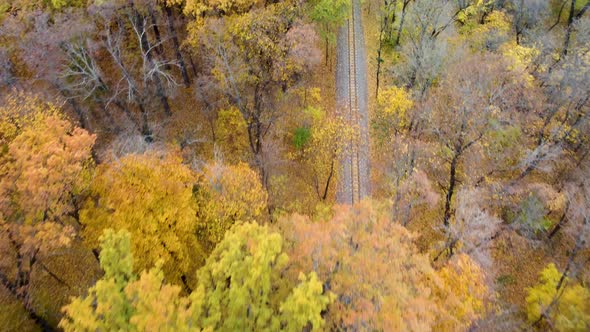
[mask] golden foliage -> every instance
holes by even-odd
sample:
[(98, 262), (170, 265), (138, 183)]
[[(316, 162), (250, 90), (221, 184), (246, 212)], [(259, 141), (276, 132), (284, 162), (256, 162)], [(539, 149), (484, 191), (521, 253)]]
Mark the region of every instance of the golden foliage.
[(0, 142), (4, 151), (4, 145), (10, 142), (26, 128), (30, 126), (34, 118), (40, 114), (53, 115), (60, 115), (59, 108), (52, 104), (46, 103), (40, 100), (37, 96), (28, 94), (21, 91), (14, 91), (6, 96), (2, 101), (2, 107), (0, 107)]
[(461, 254), (453, 258), (447, 265), (437, 272), (441, 282), (438, 286), (434, 288), (434, 293), (439, 302), (439, 315), (435, 330), (448, 331), (453, 331), (468, 330), (472, 322), (482, 317), (486, 310), (484, 301), (488, 295), (483, 272), (480, 268), (470, 257), (465, 254)]
[(143, 269), (152, 266), (159, 260), (163, 260), (163, 269), (168, 279), (178, 283), (203, 262), (203, 252), (196, 238), (197, 218), (197, 207), (192, 192), (196, 177), (190, 169), (181, 163), (181, 159), (174, 154), (162, 156), (149, 152), (142, 155), (129, 155), (109, 164), (103, 164), (98, 167), (96, 176), (91, 186), (92, 198), (88, 200), (80, 214), (80, 220), (84, 227), (84, 235), (91, 246), (96, 246), (104, 228), (110, 227), (117, 230), (126, 229), (133, 235), (133, 253), (137, 261), (136, 269)]
[(538, 319), (543, 318), (558, 331), (587, 331), (590, 326), (590, 290), (582, 285), (572, 282), (569, 278), (565, 278), (559, 288), (558, 287), (562, 274), (552, 262), (539, 274), (539, 283), (533, 287), (527, 288), (528, 294), (526, 298), (527, 305), (526, 309), (528, 320), (535, 323)]
[(248, 140), (247, 124), (238, 109), (234, 107), (227, 108), (218, 112), (218, 117), (215, 123), (215, 127), (216, 141), (221, 149), (223, 155), (223, 159), (229, 163), (246, 162), (250, 152)]
[(329, 195), (335, 192), (335, 186), (339, 167), (338, 159), (345, 147), (351, 140), (355, 138), (353, 129), (341, 118), (336, 116), (332, 116), (325, 111), (319, 108), (309, 107), (304, 112), (302, 117), (309, 127), (301, 127), (305, 129), (309, 136), (294, 143), (296, 150), (289, 154), (290, 159), (298, 162), (303, 167), (300, 171), (301, 175), (306, 183), (310, 185), (318, 200), (323, 201), (330, 197)]
[[(45, 309), (60, 301), (60, 297), (44, 298), (60, 287), (52, 288), (50, 283), (38, 286), (47, 280), (37, 275), (39, 263), (49, 272), (49, 256), (71, 245), (76, 234), (74, 224), (80, 198), (86, 189), (92, 168), (91, 150), (96, 137), (81, 129), (76, 127), (64, 118), (57, 106), (40, 101), (37, 97), (17, 92), (8, 95), (0, 111), (0, 251), (0, 273), (4, 289), (29, 312), (33, 303), (45, 305)], [(68, 275), (70, 267), (63, 267), (63, 275)]]
[(536, 48), (534, 46), (530, 47), (519, 45), (513, 42), (503, 44), (500, 50), (502, 53), (508, 60), (510, 64), (508, 69), (515, 72), (521, 76), (529, 85), (533, 85), (534, 78), (528, 71), (529, 67), (540, 53), (540, 51)]
[(79, 128), (75, 128), (72, 124), (56, 115), (46, 115), (38, 113), (14, 140), (8, 144), (8, 153), (4, 159), (1, 172), (3, 175), (0, 186), (0, 190), (4, 195), (3, 201), (10, 196), (13, 203), (19, 207), (12, 213), (20, 212), (28, 222), (60, 218), (73, 211), (72, 196), (84, 189), (87, 182), (88, 176), (84, 174), (88, 169), (91, 158), (91, 149), (94, 143), (95, 137), (84, 130)]
[(258, 0), (187, 0), (184, 9), (184, 14), (191, 15), (197, 18), (201, 18), (205, 16), (219, 14), (227, 15), (244, 13), (261, 1)]
[(199, 187), (195, 194), (199, 206), (198, 211), (197, 231), (201, 239), (207, 243), (207, 247), (210, 252), (215, 245), (223, 239), (224, 235), (235, 223), (259, 220), (266, 211), (267, 195), (261, 184), (258, 174), (246, 164), (242, 163), (235, 165), (223, 165), (219, 163), (214, 163), (206, 166), (199, 180)]
[(388, 139), (392, 136), (404, 131), (409, 127), (411, 111), (414, 106), (414, 102), (410, 93), (407, 89), (393, 86), (380, 92), (377, 100), (378, 104), (375, 116), (373, 120), (373, 126), (379, 139), (384, 140)]

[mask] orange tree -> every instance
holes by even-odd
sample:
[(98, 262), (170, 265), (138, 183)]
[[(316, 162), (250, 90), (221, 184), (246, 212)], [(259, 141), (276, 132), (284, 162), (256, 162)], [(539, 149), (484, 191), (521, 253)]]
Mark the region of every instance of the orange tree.
[[(2, 251), (0, 269), (0, 280), (7, 290), (17, 299), (22, 302), (29, 316), (43, 328), (49, 328), (48, 323), (35, 310), (31, 296), (31, 275), (38, 266), (49, 272), (43, 261), (46, 256), (61, 248), (68, 247), (74, 238), (80, 198), (87, 186), (92, 165), (91, 150), (96, 138), (84, 130), (76, 127), (67, 120), (56, 106), (42, 102), (38, 98), (19, 93), (15, 93), (8, 96), (4, 106), (0, 108), (0, 247)], [(59, 278), (54, 273), (50, 273), (55, 278)]]
[(314, 223), (306, 217), (294, 215), (279, 222), (289, 245), (288, 255), (292, 258), (292, 278), (299, 270), (316, 272), (321, 279), (326, 280), (324, 286), (336, 295), (337, 300), (328, 307), (327, 319), (330, 328), (340, 329), (401, 330), (423, 331), (438, 330), (464, 330), (485, 313), (485, 300), (488, 294), (481, 269), (467, 255), (459, 255), (447, 265), (438, 271), (431, 266), (428, 257), (420, 253), (414, 243), (414, 235), (398, 224), (390, 220), (386, 209), (369, 201), (353, 207), (337, 206), (333, 219)]

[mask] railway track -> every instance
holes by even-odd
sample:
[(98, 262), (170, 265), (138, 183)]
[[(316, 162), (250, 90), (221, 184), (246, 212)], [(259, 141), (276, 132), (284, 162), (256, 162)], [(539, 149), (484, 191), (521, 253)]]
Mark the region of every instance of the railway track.
[(368, 118), (368, 104), (366, 53), (364, 47), (364, 41), (363, 28), (361, 23), (360, 2), (356, 0), (352, 0), (350, 17), (339, 29), (337, 40), (336, 86), (337, 112), (351, 127), (354, 134), (342, 152), (340, 159), (340, 169), (338, 185), (336, 196), (337, 202), (341, 204), (355, 204), (370, 194), (370, 180)]
[[(348, 84), (349, 96), (349, 100), (348, 107), (350, 123), (357, 133), (360, 126), (357, 77), (357, 64), (356, 41), (356, 32), (354, 18), (354, 7), (352, 6), (352, 10), (350, 18), (347, 23), (348, 25), (348, 76), (349, 80)], [(361, 201), (361, 183), (359, 147), (359, 135), (356, 135), (351, 138), (350, 147), (350, 172), (351, 204)]]

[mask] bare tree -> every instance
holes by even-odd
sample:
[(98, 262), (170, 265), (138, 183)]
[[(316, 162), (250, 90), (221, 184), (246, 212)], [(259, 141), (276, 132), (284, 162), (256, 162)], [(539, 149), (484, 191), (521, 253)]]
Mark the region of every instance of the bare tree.
[[(82, 127), (88, 128), (90, 124), (88, 120), (89, 112), (74, 100), (63, 79), (56, 73), (55, 69), (60, 68), (66, 60), (66, 56), (60, 49), (60, 45), (70, 40), (93, 32), (92, 26), (84, 21), (83, 14), (78, 11), (51, 14), (35, 10), (36, 11), (23, 11), (4, 20), (3, 25), (4, 38), (11, 40), (14, 50), (18, 50), (19, 57), (17, 61), (25, 65), (30, 74), (19, 83), (24, 87), (38, 84), (45, 85), (47, 91), (53, 94), (58, 93), (66, 99), (76, 115)], [(65, 30), (66, 25), (72, 27)], [(12, 68), (11, 62), (9, 65), (8, 69)]]
[(472, 188), (468, 189), (464, 188), (459, 191), (457, 195), (457, 201), (456, 216), (454, 222), (450, 223), (445, 229), (446, 239), (441, 245), (441, 251), (435, 256), (434, 260), (438, 260), (445, 252), (449, 258), (460, 252), (468, 254), (473, 258), (487, 271), (491, 271), (493, 263), (489, 250), (489, 246), (492, 240), (497, 236), (501, 229), (502, 220), (488, 212), (481, 206), (483, 202), (487, 201), (490, 195), (487, 191), (481, 188), (476, 189)]
[(180, 49), (180, 44), (176, 30), (175, 26), (175, 22), (173, 13), (173, 9), (169, 6), (164, 6), (164, 10), (166, 13), (167, 26), (168, 34), (172, 42), (177, 62), (180, 68), (184, 83), (185, 87), (189, 87), (191, 83), (186, 66), (185, 61)]
[(510, 114), (516, 107), (516, 97), (522, 88), (516, 81), (512, 79), (512, 74), (503, 66), (500, 58), (491, 56), (483, 59), (472, 57), (466, 59), (452, 66), (447, 75), (436, 89), (432, 90), (430, 95), (424, 106), (423, 123), (428, 133), (443, 146), (439, 156), (448, 167), (447, 184), (443, 186), (446, 193), (443, 217), (443, 226), (448, 226), (453, 214), (451, 206), (457, 186), (460, 182), (459, 171), (464, 158), (473, 147), (480, 142), (490, 130), (493, 122), (498, 121)]
[(562, 53), (564, 56), (568, 54), (568, 48), (569, 50), (571, 36), (575, 26), (576, 21), (580, 19), (590, 8), (590, 3), (587, 2), (576, 14), (576, 6), (577, 0), (571, 0), (569, 12), (568, 17), (567, 25)]
[(585, 270), (590, 262), (590, 260), (586, 259), (580, 260), (579, 255), (590, 247), (590, 183), (588, 180), (589, 171), (587, 167), (576, 173), (576, 182), (569, 184), (567, 189), (570, 203), (568, 211), (568, 215), (567, 234), (573, 243), (573, 247), (569, 251), (568, 258), (563, 272), (555, 288), (556, 290), (555, 294), (547, 306), (542, 311), (539, 317), (532, 325), (539, 327), (543, 322), (549, 319), (551, 313), (557, 305), (566, 287), (568, 286), (567, 279), (572, 277)]
[[(412, 27), (412, 33), (408, 34), (408, 40), (403, 46), (401, 51), (406, 61), (402, 66), (396, 69), (401, 72), (404, 79), (409, 87), (414, 87), (424, 96), (426, 91), (440, 72), (446, 55), (446, 42), (443, 38), (439, 38), (442, 33), (448, 29), (453, 21), (453, 17), (451, 13), (452, 7), (451, 3), (447, 1), (438, 1), (434, 3), (424, 0), (415, 0), (409, 11), (409, 23)], [(402, 12), (402, 21), (404, 16)]]
[[(152, 95), (157, 97), (166, 115), (171, 114), (167, 90), (173, 89), (178, 85), (168, 68), (177, 65), (176, 61), (163, 59), (164, 54), (156, 52), (167, 39), (158, 36), (155, 44), (149, 41), (148, 34), (155, 29), (154, 24), (150, 24), (148, 17), (143, 16), (132, 1), (125, 4), (113, 4), (109, 3), (92, 8), (92, 13), (97, 21), (97, 25), (101, 26), (102, 46), (110, 56), (110, 60), (118, 70), (118, 78), (113, 79), (112, 84), (102, 77), (98, 82), (104, 92), (109, 96), (104, 107), (108, 107), (111, 103), (124, 110), (129, 118), (131, 117), (119, 97), (123, 95), (127, 104), (137, 106), (140, 116), (139, 125), (140, 131), (147, 141), (153, 141), (153, 132), (149, 123), (150, 101)], [(130, 54), (123, 45), (132, 39), (138, 46), (138, 54)], [(93, 74), (96, 70), (92, 69), (92, 63), (88, 61), (89, 65), (86, 70), (91, 82), (97, 81)], [(76, 58), (83, 54), (70, 53)]]
[[(542, 124), (537, 130), (536, 144), (527, 152), (521, 163), (522, 170), (513, 183), (514, 184), (521, 180), (535, 170), (547, 173), (565, 160), (569, 161), (569, 166), (579, 164), (588, 155), (584, 152), (587, 148), (587, 134), (590, 127), (590, 63), (587, 56), (589, 50), (588, 45), (590, 30), (590, 19), (584, 19), (577, 22), (576, 29), (580, 31), (568, 54), (560, 60), (547, 75), (542, 76), (543, 90), (546, 100), (540, 105), (538, 114)], [(557, 175), (562, 174), (556, 171)]]
[(399, 26), (397, 30), (397, 35), (395, 40), (395, 44), (396, 46), (400, 44), (401, 36), (403, 30), (406, 17), (408, 10), (408, 8), (409, 4), (414, 0), (402, 0), (402, 8), (400, 16), (401, 16)]
[(156, 94), (160, 101), (166, 115), (171, 115), (171, 111), (168, 99), (162, 80), (169, 84), (176, 84), (171, 75), (166, 72), (166, 68), (175, 62), (164, 61), (160, 61), (154, 57), (153, 51), (158, 49), (162, 44), (162, 40), (152, 45), (148, 39), (148, 32), (153, 26), (148, 24), (148, 20), (133, 6), (133, 2), (130, 0), (130, 13), (128, 13), (129, 20), (138, 42), (142, 60), (142, 76), (144, 83), (153, 82), (155, 85)]
[(437, 205), (439, 200), (439, 195), (434, 189), (432, 184), (427, 175), (423, 171), (417, 170), (411, 172), (411, 174), (402, 180), (399, 184), (396, 189), (395, 197), (393, 205), (393, 216), (397, 218), (403, 226), (407, 226), (413, 209), (422, 205), (432, 207)]
[(546, 12), (548, 12), (548, 1), (542, 0), (511, 0), (513, 3), (512, 7), (514, 8), (514, 18), (513, 22), (515, 33), (516, 43), (521, 45), (523, 35), (525, 35), (528, 31), (536, 28), (542, 20)]
[[(10, 59), (8, 50), (4, 47), (0, 47), (0, 86), (5, 85), (9, 86), (13, 85), (15, 81), (14, 66)], [(0, 32), (1, 35), (1, 29)]]
[(109, 102), (116, 100), (120, 94), (126, 94), (127, 100), (137, 105), (140, 111), (141, 134), (145, 137), (146, 141), (152, 141), (152, 131), (149, 125), (147, 110), (144, 103), (144, 97), (137, 82), (131, 74), (124, 62), (121, 45), (123, 41), (123, 30), (121, 23), (117, 24), (117, 29), (111, 29), (108, 20), (105, 24), (104, 35), (104, 39), (105, 47), (119, 71), (121, 77), (114, 86), (112, 95)]

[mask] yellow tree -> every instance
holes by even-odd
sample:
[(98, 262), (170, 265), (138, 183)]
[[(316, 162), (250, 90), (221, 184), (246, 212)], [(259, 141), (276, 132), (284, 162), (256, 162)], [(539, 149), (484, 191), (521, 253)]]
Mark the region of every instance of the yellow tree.
[(168, 279), (178, 284), (182, 283), (190, 289), (192, 273), (196, 267), (203, 263), (203, 252), (196, 236), (197, 224), (197, 207), (192, 193), (196, 178), (192, 171), (182, 163), (180, 158), (172, 153), (160, 156), (155, 153), (148, 153), (141, 155), (129, 155), (111, 163), (99, 166), (91, 187), (92, 198), (88, 200), (80, 214), (81, 222), (84, 226), (84, 234), (90, 246), (97, 247), (99, 238), (104, 228), (127, 229), (133, 236), (132, 249), (137, 262), (136, 268), (141, 269), (153, 266), (159, 259), (163, 260), (163, 269)]
[[(392, 86), (381, 90), (377, 99), (377, 106), (371, 124), (372, 133), (377, 142), (375, 146), (379, 153), (376, 154), (377, 158), (374, 163), (375, 172), (384, 172), (383, 176), (392, 180), (389, 181), (381, 181), (377, 184), (390, 195), (395, 197), (393, 206), (400, 216), (404, 213), (402, 225), (406, 225), (415, 204), (408, 194), (420, 184), (428, 184), (428, 177), (424, 174), (416, 174), (415, 163), (417, 151), (424, 151), (416, 146), (421, 143), (412, 140), (416, 135), (409, 130), (417, 127), (410, 125), (416, 121), (416, 112), (412, 112), (414, 104), (410, 91), (404, 88)], [(420, 186), (424, 189), (428, 186)], [(408, 199), (404, 203), (404, 197)]]
[(289, 155), (292, 159), (298, 162), (303, 166), (302, 171), (300, 176), (312, 187), (317, 196), (317, 200), (326, 201), (331, 191), (335, 186), (335, 179), (337, 178), (338, 160), (345, 146), (354, 136), (352, 129), (340, 118), (331, 116), (321, 109), (312, 107), (308, 107), (304, 112), (304, 118), (309, 122), (309, 126), (300, 127), (295, 131), (294, 138), (295, 151)]
[(324, 323), (321, 313), (329, 303), (331, 296), (324, 294), (321, 283), (314, 272), (306, 276), (300, 273), (298, 286), (294, 287), (297, 283), (288, 284), (282, 275), (290, 259), (283, 249), (283, 238), (279, 233), (273, 232), (266, 226), (260, 226), (255, 223), (246, 223), (233, 228), (216, 248), (208, 259), (206, 264), (198, 273), (198, 280), (204, 287), (204, 308), (202, 317), (204, 326), (216, 330), (229, 331), (233, 330), (246, 331), (277, 330), (300, 331), (309, 324), (315, 331), (321, 329)]
[(0, 280), (7, 290), (17, 299), (22, 302), (30, 317), (43, 328), (48, 328), (47, 322), (36, 313), (31, 303), (30, 289), (31, 275), (36, 267), (40, 265), (47, 271), (43, 261), (46, 255), (58, 249), (69, 246), (75, 234), (73, 226), (76, 222), (79, 197), (87, 185), (92, 163), (91, 152), (95, 137), (84, 130), (74, 126), (61, 115), (58, 108), (26, 94), (15, 93), (8, 96), (4, 106), (0, 108), (0, 248), (4, 249), (1, 257)]
[(527, 288), (526, 307), (527, 316), (529, 321), (540, 327), (549, 326), (554, 328), (558, 331), (587, 331), (590, 327), (590, 290), (583, 286), (574, 282), (560, 273), (560, 272), (552, 262), (539, 275), (539, 283), (533, 287)]
[(242, 162), (248, 161), (249, 153), (247, 125), (242, 115), (237, 108), (231, 106), (230, 108), (219, 111), (217, 119), (215, 123), (215, 138), (223, 154), (223, 159), (231, 163)]
[[(229, 15), (236, 14), (241, 14), (246, 12), (256, 5), (263, 2), (259, 0), (186, 0), (186, 3), (184, 7), (184, 13), (187, 15), (191, 15), (196, 18), (198, 23), (202, 23), (202, 19), (207, 16)], [(167, 3), (175, 4), (182, 1), (180, 0), (167, 0)]]
[(452, 259), (447, 265), (440, 269), (437, 273), (440, 283), (433, 287), (434, 294), (439, 308), (437, 321), (434, 330), (447, 331), (464, 331), (468, 330), (472, 323), (483, 316), (486, 311), (486, 305), (485, 301), (488, 296), (488, 291), (485, 283), (483, 271), (470, 257), (465, 254), (460, 254)]
[(377, 138), (387, 144), (393, 137), (405, 132), (409, 128), (411, 120), (411, 111), (414, 106), (414, 103), (410, 94), (406, 89), (393, 86), (381, 91), (378, 97), (378, 107), (373, 122), (373, 128)]
[(212, 251), (216, 244), (222, 240), (225, 234), (235, 223), (260, 220), (267, 208), (267, 194), (262, 186), (257, 173), (252, 170), (247, 164), (241, 163), (234, 165), (225, 165), (218, 163), (212, 163), (205, 167), (201, 176), (195, 195), (199, 207), (198, 211), (197, 232), (208, 251)]
[[(18, 12), (19, 10), (42, 9), (48, 9), (46, 10), (56, 9), (58, 10), (67, 7), (83, 7), (86, 2), (82, 0), (51, 0), (47, 1), (39, 0), (7, 0), (6, 3), (7, 8), (6, 11)], [(3, 8), (0, 4), (0, 9), (4, 9)]]

